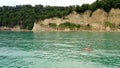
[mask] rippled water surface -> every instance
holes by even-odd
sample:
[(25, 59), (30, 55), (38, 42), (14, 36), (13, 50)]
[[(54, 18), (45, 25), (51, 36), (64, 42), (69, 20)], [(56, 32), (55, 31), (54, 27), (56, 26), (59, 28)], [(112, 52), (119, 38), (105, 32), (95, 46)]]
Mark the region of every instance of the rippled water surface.
[[(0, 32), (0, 68), (120, 68), (120, 33), (102, 33), (92, 32), (94, 33), (86, 32), (41, 32), (37, 33), (31, 32)], [(92, 51), (88, 52), (83, 51), (83, 48), (87, 47), (88, 43), (91, 45), (91, 50)]]

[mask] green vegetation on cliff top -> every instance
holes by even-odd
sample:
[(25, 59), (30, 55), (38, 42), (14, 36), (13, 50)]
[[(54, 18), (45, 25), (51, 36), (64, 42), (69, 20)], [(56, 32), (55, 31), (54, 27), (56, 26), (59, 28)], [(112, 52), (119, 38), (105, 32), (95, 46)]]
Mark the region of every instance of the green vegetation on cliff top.
[[(120, 8), (120, 0), (98, 0), (93, 3), (91, 4), (84, 4), (81, 6), (78, 5), (74, 6), (65, 7), (51, 6), (45, 6), (45, 7), (42, 5), (37, 5), (33, 7), (34, 6), (28, 5), (19, 5), (11, 7), (12, 6), (6, 6), (0, 7), (0, 27), (3, 26), (9, 27), (13, 27), (17, 25), (19, 25), (21, 29), (27, 29), (31, 30), (33, 28), (34, 22), (41, 20), (43, 20), (47, 18), (56, 17), (62, 18), (63, 17), (69, 14), (73, 11), (75, 11), (79, 13), (82, 13), (86, 11), (87, 10), (91, 10), (93, 12), (97, 9), (99, 9), (97, 8), (103, 9), (107, 12), (108, 12), (112, 9), (110, 8)], [(55, 26), (51, 24), (49, 24), (52, 26)]]

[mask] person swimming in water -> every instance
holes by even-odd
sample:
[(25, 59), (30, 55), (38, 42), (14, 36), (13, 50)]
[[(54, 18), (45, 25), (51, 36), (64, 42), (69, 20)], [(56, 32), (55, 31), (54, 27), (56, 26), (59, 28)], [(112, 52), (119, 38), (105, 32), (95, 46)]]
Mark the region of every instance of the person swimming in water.
[(88, 44), (89, 45), (85, 48), (83, 48), (83, 51), (88, 52), (92, 51), (91, 50), (90, 46), (92, 45)]

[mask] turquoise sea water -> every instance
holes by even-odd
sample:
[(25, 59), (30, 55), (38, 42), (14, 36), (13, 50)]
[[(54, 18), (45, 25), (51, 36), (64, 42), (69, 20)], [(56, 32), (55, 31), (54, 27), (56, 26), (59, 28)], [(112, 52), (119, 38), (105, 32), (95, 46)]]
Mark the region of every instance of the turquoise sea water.
[[(0, 68), (120, 68), (120, 33), (114, 32), (115, 33), (110, 32), (112, 33), (102, 32), (104, 33), (90, 32), (41, 32), (37, 33), (31, 32), (0, 32)], [(88, 43), (92, 46), (91, 47), (92, 51), (90, 52), (85, 52), (84, 53), (83, 48), (87, 47)]]

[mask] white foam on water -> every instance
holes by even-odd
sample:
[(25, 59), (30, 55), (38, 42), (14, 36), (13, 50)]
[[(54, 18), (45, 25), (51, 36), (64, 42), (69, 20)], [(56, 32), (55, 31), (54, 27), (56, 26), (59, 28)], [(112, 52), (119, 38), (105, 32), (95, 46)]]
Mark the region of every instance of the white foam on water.
[(65, 47), (75, 47), (72, 45), (64, 44), (60, 44), (56, 43), (52, 45), (56, 46)]

